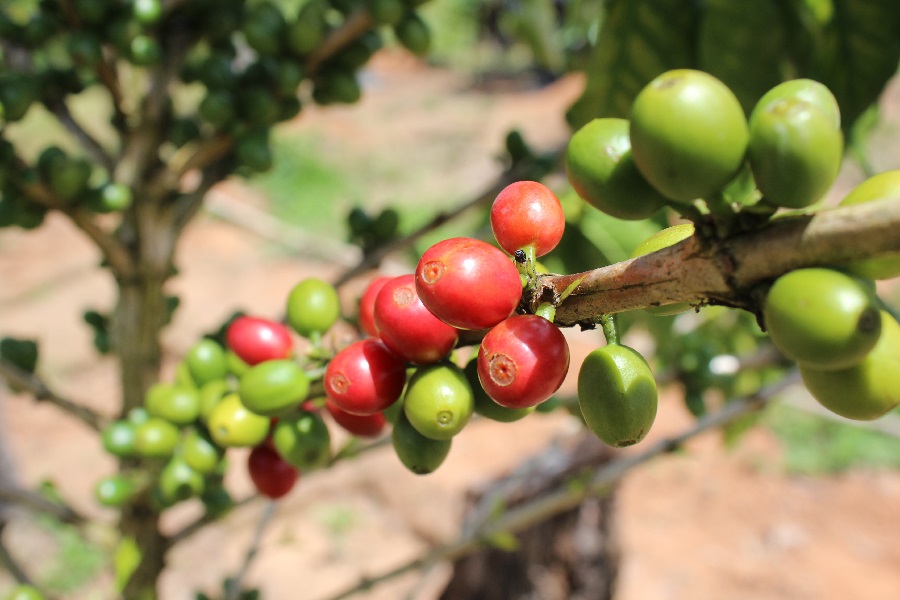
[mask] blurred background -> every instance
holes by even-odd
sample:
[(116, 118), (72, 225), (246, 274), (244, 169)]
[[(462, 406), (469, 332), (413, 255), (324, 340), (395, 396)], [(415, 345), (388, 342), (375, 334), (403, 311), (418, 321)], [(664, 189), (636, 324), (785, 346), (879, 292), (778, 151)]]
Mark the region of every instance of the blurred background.
[[(214, 186), (177, 246), (176, 273), (165, 290), (180, 300), (163, 335), (163, 379), (172, 378), (179, 359), (200, 335), (215, 330), (238, 309), (278, 318), (291, 287), (308, 275), (336, 282), (367, 256), (480, 197), (526, 156), (531, 172), (557, 192), (568, 214), (564, 243), (543, 261), (551, 273), (573, 273), (626, 259), (638, 243), (670, 222), (668, 215), (630, 223), (606, 217), (573, 195), (559, 156), (574, 128), (597, 115), (624, 116), (635, 92), (655, 73), (674, 66), (704, 66), (727, 81), (744, 100), (791, 76), (822, 74), (843, 104), (847, 150), (845, 165), (823, 204), (834, 204), (869, 174), (900, 168), (900, 82), (895, 75), (900, 31), (892, 21), (884, 32), (859, 30), (860, 8), (839, 40), (886, 36), (882, 58), (831, 51), (841, 60), (820, 58), (831, 43), (822, 42), (811, 74), (783, 66), (770, 74), (764, 59), (790, 45), (792, 29), (727, 19), (736, 2), (601, 2), (597, 0), (431, 0), (417, 9), (432, 36), (426, 56), (415, 55), (389, 32), (355, 75), (362, 95), (355, 103), (304, 103), (301, 113), (270, 128), (271, 169), (227, 178)], [(900, 598), (900, 527), (893, 515), (900, 498), (900, 416), (894, 413), (874, 423), (856, 423), (824, 414), (800, 384), (785, 387), (763, 410), (703, 434), (626, 474), (603, 509), (619, 557), (616, 599), (809, 598)], [(244, 580), (264, 598), (326, 599), (369, 576), (379, 575), (457, 537), (474, 493), (550, 449), (572, 442), (582, 423), (565, 408), (575, 395), (575, 368), (558, 394), (560, 407), (514, 423), (473, 420), (436, 474), (418, 478), (404, 469), (388, 446), (301, 478), (297, 488), (280, 503)], [(58, 392), (112, 415), (120, 402), (117, 365), (84, 317), (86, 311), (109, 314), (117, 295), (96, 248), (59, 213), (50, 211), (39, 229), (0, 228), (0, 335), (36, 339), (41, 347), (40, 375)], [(59, 490), (72, 506), (102, 523), (90, 533), (12, 508), (3, 531), (5, 545), (52, 593), (65, 598), (109, 598), (115, 557), (105, 539), (116, 515), (93, 502), (95, 480), (116, 468), (91, 431), (25, 394), (0, 387), (4, 479), (33, 488)], [(733, 364), (766, 348), (753, 315), (708, 307), (676, 316), (622, 315), (626, 341), (644, 351), (661, 377), (660, 414), (645, 443), (619, 453), (633, 453), (688, 428), (701, 416), (784, 377), (791, 369), (777, 362), (734, 375)], [(170, 553), (159, 591), (161, 599), (193, 599), (199, 591), (214, 595), (240, 567), (264, 509), (262, 502), (251, 502), (186, 540)], [(353, 318), (360, 293), (375, 275), (410, 273), (419, 254), (433, 242), (456, 235), (491, 236), (483, 201), (361, 269), (340, 288), (344, 314)], [(439, 598), (452, 575), (451, 563), (437, 560), (357, 595), (378, 600)], [(34, 158), (50, 142), (75, 153), (77, 145), (47, 110), (36, 105), (7, 134), (24, 156)], [(70, 112), (101, 140), (108, 132), (108, 100), (98, 88), (69, 96)], [(574, 364), (604, 341), (600, 331), (566, 331)], [(201, 506), (188, 502), (164, 513), (163, 529), (176, 532), (201, 514)], [(850, 3), (807, 0), (805, 5), (825, 25), (836, 23)], [(243, 469), (233, 468), (225, 480), (237, 498), (253, 490)], [(897, 281), (878, 282), (880, 295), (890, 306), (900, 307)], [(35, 5), (25, 0), (6, 0), (4, 11), (26, 13)], [(846, 74), (870, 64), (868, 89)], [(302, 2), (279, 0), (285, 14), (296, 14)], [(708, 22), (712, 15), (729, 23), (728, 36)], [(0, 592), (12, 586), (11, 574), (0, 571)], [(721, 37), (734, 40), (733, 57), (721, 49)], [(538, 588), (530, 598), (565, 597)], [(200, 92), (188, 86), (178, 92), (187, 98)], [(866, 8), (898, 6), (866, 0)], [(726, 77), (751, 67), (755, 75)], [(866, 89), (857, 98), (840, 91)]]

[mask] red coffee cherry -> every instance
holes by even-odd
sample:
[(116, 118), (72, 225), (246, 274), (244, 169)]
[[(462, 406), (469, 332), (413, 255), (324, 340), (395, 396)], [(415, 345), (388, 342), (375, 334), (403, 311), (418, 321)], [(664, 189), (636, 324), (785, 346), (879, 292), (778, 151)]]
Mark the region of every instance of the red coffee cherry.
[(516, 309), (522, 293), (522, 283), (517, 269), (511, 258), (495, 247), (485, 242), (470, 238), (459, 237), (441, 241), (430, 247), (421, 257), (416, 270), (415, 281), (419, 296), (426, 307), (439, 319), (457, 328), (474, 330), (490, 328), (505, 319)]
[(554, 249), (562, 238), (565, 226), (565, 217), (559, 200), (549, 188), (539, 182), (531, 181), (518, 181), (505, 187), (494, 200), (490, 214), (490, 219), (492, 230), (500, 246), (508, 253), (512, 255), (516, 250), (531, 246), (535, 248), (535, 257), (545, 255)]
[(384, 343), (405, 361), (420, 365), (433, 364), (447, 357), (456, 344), (458, 337), (457, 329), (440, 320), (425, 307), (417, 292), (414, 276), (410, 274), (397, 277), (386, 282), (376, 297), (374, 311), (374, 319), (379, 335)]
[(387, 281), (392, 278), (388, 276), (380, 276), (370, 282), (360, 298), (359, 307), (359, 325), (363, 332), (372, 337), (378, 337), (378, 332), (374, 320), (374, 303), (378, 293)]
[(536, 315), (516, 315), (505, 320), (489, 331), (482, 341), (477, 358), (478, 376), (482, 386), (492, 400), (507, 408), (522, 408), (534, 406), (546, 400), (559, 389), (567, 374), (569, 363), (569, 351), (567, 341), (558, 328), (549, 321)]
[(405, 362), (378, 339), (368, 338), (353, 343), (338, 352), (328, 364), (323, 381), (327, 398), (344, 411), (359, 415), (371, 415), (380, 412), (392, 404), (401, 396), (406, 380), (406, 367)]
[(358, 415), (350, 413), (342, 409), (330, 399), (326, 399), (325, 406), (327, 410), (333, 419), (338, 425), (351, 434), (360, 437), (376, 437), (382, 433), (386, 427), (387, 421), (384, 415), (380, 412), (369, 415)]
[(293, 342), (289, 328), (280, 323), (264, 318), (248, 316), (240, 316), (233, 320), (226, 330), (226, 343), (233, 352), (246, 363), (251, 366), (270, 360), (289, 358), (293, 352)]
[(248, 457), (248, 470), (250, 478), (259, 493), (273, 499), (281, 498), (291, 491), (299, 477), (299, 472), (295, 467), (284, 461), (278, 453), (267, 445), (261, 445), (253, 448)]

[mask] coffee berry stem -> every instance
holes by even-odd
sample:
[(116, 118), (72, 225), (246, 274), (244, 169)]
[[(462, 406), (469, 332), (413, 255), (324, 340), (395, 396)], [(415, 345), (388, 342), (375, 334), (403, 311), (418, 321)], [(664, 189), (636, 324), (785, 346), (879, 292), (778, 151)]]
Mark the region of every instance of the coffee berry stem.
[(619, 345), (620, 341), (619, 336), (617, 318), (616, 314), (606, 314), (600, 316), (598, 320), (601, 326), (608, 345)]

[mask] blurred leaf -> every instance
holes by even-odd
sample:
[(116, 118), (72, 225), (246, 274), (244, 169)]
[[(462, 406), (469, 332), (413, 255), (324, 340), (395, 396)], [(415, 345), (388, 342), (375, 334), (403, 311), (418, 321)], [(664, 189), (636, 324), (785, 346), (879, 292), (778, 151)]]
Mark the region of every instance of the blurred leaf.
[(726, 448), (733, 449), (743, 439), (744, 435), (759, 423), (761, 419), (761, 413), (757, 412), (753, 412), (731, 420), (722, 427), (723, 440)]
[(708, 0), (700, 22), (698, 37), (698, 67), (721, 79), (735, 94), (748, 115), (759, 98), (782, 80), (783, 65), (786, 58), (787, 27), (783, 16), (774, 0), (758, 0), (754, 2), (743, 0)]
[(101, 354), (108, 354), (111, 350), (111, 340), (109, 332), (110, 321), (109, 317), (95, 310), (88, 310), (83, 313), (83, 320), (91, 327), (94, 336), (93, 341), (96, 350)]
[(124, 537), (117, 546), (114, 558), (114, 565), (116, 584), (116, 589), (120, 592), (122, 592), (141, 561), (141, 552), (135, 539), (131, 537)]
[(610, 264), (627, 260), (634, 249), (644, 240), (660, 230), (659, 226), (654, 220), (623, 221), (594, 209), (585, 211), (579, 224), (585, 235), (593, 241), (608, 260)]
[(22, 370), (33, 374), (36, 368), (38, 357), (38, 344), (34, 340), (5, 337), (0, 342), (0, 357), (16, 366)]
[(512, 533), (505, 531), (498, 532), (492, 533), (485, 537), (485, 542), (494, 548), (507, 552), (516, 552), (520, 547), (520, 543), (517, 537)]
[(584, 93), (567, 112), (566, 118), (572, 128), (577, 129), (595, 117), (627, 117), (634, 97), (652, 78), (669, 69), (693, 66), (693, 39), (695, 35), (697, 16), (695, 4), (676, 0), (658, 0), (654, 2), (636, 2), (632, 0), (610, 0), (607, 4), (607, 12), (587, 69), (587, 80)]
[(819, 8), (819, 18), (825, 18), (824, 24), (807, 18), (805, 23), (819, 25), (821, 30), (812, 32), (812, 52), (805, 58), (810, 62), (805, 70), (809, 76), (825, 84), (835, 95), (841, 108), (842, 124), (846, 133), (852, 128), (856, 120), (879, 96), (890, 78), (896, 73), (900, 59), (900, 6), (896, 0), (830, 0), (830, 11)]
[(170, 295), (165, 297), (165, 310), (164, 325), (168, 325), (171, 321), (173, 317), (175, 312), (180, 304), (180, 298), (177, 296)]
[(826, 417), (807, 413), (776, 402), (770, 404), (763, 416), (763, 421), (781, 441), (784, 449), (785, 468), (792, 473), (818, 474), (839, 472), (858, 467), (900, 467), (900, 440), (882, 433), (866, 429), (864, 425), (840, 421)]

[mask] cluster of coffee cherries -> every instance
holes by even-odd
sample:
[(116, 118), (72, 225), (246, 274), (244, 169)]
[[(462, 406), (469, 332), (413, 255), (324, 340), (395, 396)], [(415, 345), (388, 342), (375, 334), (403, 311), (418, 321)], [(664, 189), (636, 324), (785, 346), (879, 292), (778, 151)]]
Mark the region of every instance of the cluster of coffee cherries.
[[(137, 493), (148, 492), (162, 509), (189, 498), (199, 497), (210, 511), (225, 509), (232, 502), (222, 483), (227, 468), (226, 451), (230, 448), (248, 448), (247, 469), (257, 491), (273, 499), (282, 497), (294, 487), (302, 471), (325, 467), (332, 458), (331, 437), (326, 417), (356, 436), (376, 436), (384, 429), (384, 417), (363, 418), (345, 413), (328, 401), (319, 401), (312, 392), (317, 372), (320, 376), (328, 355), (322, 345), (322, 337), (341, 316), (336, 288), (319, 278), (306, 278), (293, 287), (288, 297), (286, 323), (259, 316), (239, 315), (227, 324), (222, 342), (207, 336), (192, 346), (178, 364), (172, 381), (155, 384), (146, 392), (143, 405), (106, 427), (101, 435), (105, 450), (122, 459), (137, 457), (159, 461), (159, 470), (140, 470), (105, 477), (96, 485), (96, 496), (102, 505), (119, 506)], [(299, 355), (297, 337), (306, 338), (309, 350)]]
[[(413, 273), (373, 279), (360, 299), (360, 328), (367, 336), (340, 350), (327, 365), (323, 382), (328, 400), (350, 414), (371, 415), (393, 411), (392, 443), (401, 462), (415, 474), (432, 473), (448, 455), (452, 439), (464, 429), (474, 412), (505, 423), (523, 418), (558, 391), (569, 369), (569, 349), (564, 335), (545, 317), (515, 313), (536, 258), (555, 248), (565, 226), (561, 205), (550, 189), (536, 181), (518, 181), (507, 186), (495, 199), (491, 212), (491, 225), (500, 248), (484, 241), (465, 237), (448, 238), (431, 246), (422, 255)], [(476, 332), (481, 343), (476, 354), (466, 361), (453, 354), (466, 332)]]
[[(335, 458), (330, 427), (337, 426), (356, 437), (379, 437), (390, 427), (392, 444), (402, 464), (417, 475), (433, 472), (447, 457), (452, 440), (477, 412), (494, 420), (510, 422), (532, 413), (559, 389), (569, 370), (569, 348), (561, 330), (544, 316), (517, 313), (524, 286), (536, 284), (535, 258), (549, 252), (560, 240), (565, 223), (558, 198), (544, 184), (521, 180), (508, 186), (496, 197), (490, 217), (499, 247), (473, 238), (452, 238), (433, 245), (422, 256), (414, 273), (371, 280), (359, 301), (359, 337), (334, 351), (340, 335), (327, 335), (342, 316), (338, 294), (332, 285), (318, 278), (303, 279), (288, 293), (285, 322), (243, 314), (226, 323), (221, 341), (209, 336), (194, 344), (178, 364), (172, 381), (155, 384), (146, 394), (143, 406), (108, 426), (102, 436), (105, 449), (119, 458), (140, 457), (159, 460), (158, 472), (137, 471), (105, 477), (96, 485), (97, 497), (103, 505), (117, 506), (141, 491), (149, 492), (162, 508), (198, 496), (212, 509), (229, 501), (223, 485), (228, 448), (248, 448), (247, 470), (258, 492), (274, 499), (289, 493), (302, 473), (328, 466)], [(471, 360), (463, 361), (463, 341), (481, 344)], [(298, 352), (298, 336), (306, 341), (302, 352)]]
[[(837, 177), (844, 153), (839, 104), (827, 86), (807, 78), (780, 83), (762, 95), (747, 118), (735, 95), (723, 82), (705, 72), (681, 68), (661, 74), (643, 88), (633, 102), (627, 119), (597, 118), (583, 126), (571, 138), (566, 151), (566, 172), (575, 192), (589, 204), (615, 218), (636, 220), (650, 217), (666, 206), (690, 220), (662, 230), (634, 249), (633, 257), (671, 246), (697, 234), (697, 223), (718, 225), (703, 235), (727, 235), (749, 221), (764, 226), (781, 210), (823, 211), (822, 202)], [(844, 265), (798, 269), (761, 284), (760, 317), (775, 347), (797, 364), (808, 389), (822, 405), (841, 416), (856, 419), (878, 419), (900, 403), (900, 326), (877, 296), (874, 280), (900, 277), (900, 259), (895, 255), (867, 259)], [(839, 202), (843, 207), (900, 195), (900, 171), (890, 171), (868, 178)], [(688, 303), (649, 307), (651, 313), (669, 316), (692, 308)]]

